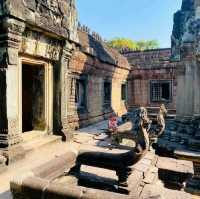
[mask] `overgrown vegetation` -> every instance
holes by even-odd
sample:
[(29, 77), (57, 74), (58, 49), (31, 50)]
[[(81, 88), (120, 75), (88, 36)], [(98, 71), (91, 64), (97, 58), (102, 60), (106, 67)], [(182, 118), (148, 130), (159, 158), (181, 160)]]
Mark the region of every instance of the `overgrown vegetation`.
[(107, 41), (107, 43), (109, 46), (114, 48), (118, 50), (124, 49), (137, 50), (141, 51), (150, 49), (154, 49), (159, 48), (159, 42), (156, 40), (145, 40), (135, 41), (131, 39), (125, 38), (114, 38), (114, 39)]

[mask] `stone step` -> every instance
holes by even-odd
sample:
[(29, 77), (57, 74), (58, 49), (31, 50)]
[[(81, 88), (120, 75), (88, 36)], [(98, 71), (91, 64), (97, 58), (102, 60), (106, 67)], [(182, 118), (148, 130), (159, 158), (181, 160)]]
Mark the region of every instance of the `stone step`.
[(176, 188), (180, 188), (184, 187), (184, 183), (194, 175), (194, 169), (192, 161), (180, 160), (169, 158), (163, 157), (159, 157), (158, 160), (157, 165), (156, 165), (158, 169), (159, 178), (166, 186), (171, 185), (178, 187)]
[(174, 153), (177, 158), (189, 160), (195, 162), (200, 162), (200, 152), (193, 151), (191, 150), (183, 149), (179, 150), (181, 149), (176, 149), (174, 152)]
[[(161, 107), (147, 107), (148, 112), (149, 114), (152, 113), (158, 113), (159, 112), (159, 108)], [(176, 109), (167, 109), (169, 115), (170, 114), (176, 115)]]
[(157, 183), (152, 185), (153, 184), (147, 184), (144, 188), (141, 195), (140, 196), (141, 199), (190, 199), (192, 198), (190, 194), (183, 191), (175, 190), (171, 189), (167, 189), (162, 183), (158, 181)]
[(37, 138), (40, 138), (46, 135), (45, 134), (44, 132), (36, 131), (30, 131), (32, 132), (27, 132), (22, 134), (23, 140), (24, 142), (28, 142), (33, 140)]
[[(166, 119), (174, 119), (176, 116), (176, 114), (167, 114)], [(148, 113), (148, 116), (151, 118), (156, 118), (158, 114), (156, 113)]]
[(55, 144), (59, 142), (61, 142), (62, 138), (61, 136), (49, 135), (46, 135), (42, 136), (36, 137), (30, 141), (27, 141), (22, 144), (23, 149), (24, 149), (26, 154), (36, 150), (39, 150), (44, 147), (48, 147), (53, 144)]

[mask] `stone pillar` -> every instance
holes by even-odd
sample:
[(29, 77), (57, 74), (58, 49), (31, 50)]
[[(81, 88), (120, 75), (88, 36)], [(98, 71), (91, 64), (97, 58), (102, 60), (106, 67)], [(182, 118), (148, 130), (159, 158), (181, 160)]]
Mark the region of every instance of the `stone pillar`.
[(194, 81), (193, 79), (194, 85), (194, 89), (193, 87), (194, 95), (194, 117), (197, 118), (195, 117), (200, 117), (200, 62), (197, 61), (197, 62), (194, 69)]
[(196, 80), (195, 79), (196, 60), (194, 54), (193, 43), (186, 43), (182, 46), (181, 53), (181, 62), (178, 64), (177, 69), (177, 84), (178, 82), (177, 89), (177, 120), (189, 120), (193, 118), (194, 114), (194, 108), (195, 95), (194, 84)]
[(185, 69), (184, 64), (183, 66), (179, 66), (177, 69), (177, 97), (176, 102), (177, 100), (176, 108), (177, 110), (176, 111), (177, 119), (180, 119), (184, 114), (185, 98), (183, 98), (183, 95), (185, 95)]
[(13, 150), (14, 147), (19, 144), (22, 140), (21, 136), (19, 132), (19, 123), (18, 90), (19, 90), (18, 79), (19, 71), (18, 73), (19, 53), (19, 49), (22, 36), (25, 26), (22, 22), (15, 19), (9, 18), (5, 18), (0, 22), (3, 31), (0, 34), (0, 53), (1, 51), (0, 58), (0, 65), (2, 69), (0, 73), (1, 80), (0, 80), (3, 91), (3, 96), (1, 96), (1, 100), (4, 100), (1, 108), (3, 111), (1, 114), (3, 121), (0, 127), (0, 146), (3, 151), (3, 154), (7, 157), (10, 162), (18, 156), (24, 154), (22, 149), (17, 150)]
[(71, 135), (68, 127), (67, 116), (68, 112), (67, 108), (68, 98), (68, 86), (69, 88), (68, 81), (68, 76), (69, 60), (71, 59), (72, 53), (72, 45), (67, 41), (66, 40), (66, 44), (63, 50), (61, 61), (61, 123), (62, 127), (61, 127), (64, 134), (66, 140), (67, 140), (71, 139), (72, 135)]

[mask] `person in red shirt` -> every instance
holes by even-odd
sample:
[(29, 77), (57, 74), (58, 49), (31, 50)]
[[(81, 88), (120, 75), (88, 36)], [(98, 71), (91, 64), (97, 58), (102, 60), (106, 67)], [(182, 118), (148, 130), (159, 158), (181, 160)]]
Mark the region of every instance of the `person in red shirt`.
[(108, 122), (108, 129), (113, 133), (115, 133), (117, 130), (117, 125), (118, 121), (117, 116), (113, 113), (111, 114), (110, 114)]
[(108, 122), (108, 128), (110, 133), (111, 141), (111, 145), (118, 145), (119, 143), (119, 139), (117, 133), (118, 122), (118, 118), (116, 114), (112, 113), (113, 114), (110, 114)]

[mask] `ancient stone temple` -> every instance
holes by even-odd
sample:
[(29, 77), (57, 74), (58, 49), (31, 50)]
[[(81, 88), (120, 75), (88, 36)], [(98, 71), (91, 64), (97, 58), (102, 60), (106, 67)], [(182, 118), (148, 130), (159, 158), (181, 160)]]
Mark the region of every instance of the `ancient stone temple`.
[(54, 135), (63, 136), (68, 139), (72, 134), (69, 129), (74, 129), (94, 123), (107, 118), (109, 114), (114, 112), (119, 115), (124, 114), (128, 108), (128, 84), (127, 80), (130, 69), (127, 59), (121, 55), (117, 51), (106, 46), (101, 37), (96, 32), (90, 33), (88, 28), (77, 23), (77, 14), (74, 0), (42, 0), (38, 1), (26, 0), (8, 1), (0, 0), (0, 7), (0, 80), (1, 92), (0, 97), (1, 101), (0, 118), (0, 145), (1, 153), (10, 161), (19, 157), (23, 157), (25, 153), (21, 144), (33, 137), (37, 135)]
[[(77, 23), (76, 0), (0, 0), (0, 174), (0, 198), (31, 199), (69, 198), (102, 199), (128, 199), (161, 198), (170, 199), (174, 198), (191, 199), (192, 195), (200, 195), (200, 160), (200, 119), (199, 62), (199, 38), (200, 0), (183, 0), (182, 7), (174, 16), (174, 28), (172, 36), (172, 48), (148, 50), (140, 52), (119, 52), (107, 46), (99, 34), (90, 31), (88, 27)], [(166, 118), (167, 112), (173, 111), (173, 117)], [(156, 110), (156, 114), (152, 117), (150, 110)], [(175, 115), (177, 106), (177, 119), (174, 119)]]
[(176, 93), (177, 89), (176, 68), (176, 63), (171, 62), (171, 48), (167, 48), (165, 49), (156, 49), (141, 51), (137, 51), (123, 50), (122, 53), (128, 60), (131, 66), (131, 70), (129, 74), (129, 87), (131, 88), (129, 92), (129, 108), (132, 108), (142, 106), (147, 107), (149, 114), (153, 115), (157, 112), (159, 107), (162, 102), (167, 106), (168, 110), (168, 117), (175, 118), (176, 114)]
[[(3, 151), (4, 155), (10, 159), (18, 153), (23, 151), (19, 144), (23, 140), (23, 136), (28, 132), (38, 131), (44, 134), (52, 134), (52, 132), (58, 132), (66, 128), (64, 121), (67, 116), (67, 95), (66, 91), (67, 73), (74, 43), (78, 42), (77, 29), (77, 18), (74, 0), (43, 0), (39, 1), (33, 0), (20, 0), (10, 1), (0, 0), (0, 25), (1, 29), (0, 34), (0, 81), (1, 93), (0, 97), (1, 101), (0, 118), (0, 146)], [(20, 148), (13, 147), (15, 145)]]
[(181, 120), (183, 119), (185, 120), (197, 117), (200, 115), (200, 93), (199, 88), (200, 82), (199, 59), (199, 43), (200, 39), (199, 35), (200, 15), (200, 0), (183, 0), (181, 10), (176, 13), (174, 17), (174, 25), (172, 37), (172, 51), (173, 61), (178, 61), (177, 66), (177, 79), (178, 83), (177, 92), (177, 101), (180, 103), (177, 103), (177, 119)]

